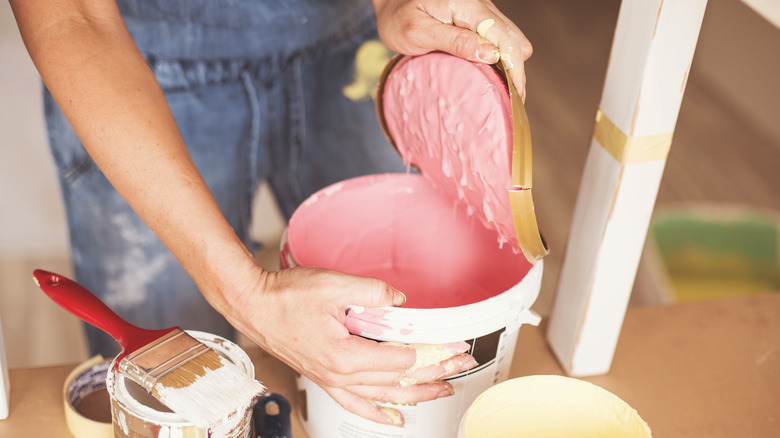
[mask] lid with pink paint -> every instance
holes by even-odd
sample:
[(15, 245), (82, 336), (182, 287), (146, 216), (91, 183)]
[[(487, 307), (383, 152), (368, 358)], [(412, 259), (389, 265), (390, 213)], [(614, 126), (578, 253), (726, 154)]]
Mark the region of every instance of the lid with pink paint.
[[(509, 245), (517, 252), (522, 251), (528, 260), (534, 263), (548, 252), (539, 235), (530, 195), (530, 135), (527, 130), (527, 121), (522, 104), (509, 88), (504, 75), (497, 67), (469, 61), (441, 52), (433, 52), (418, 56), (397, 56), (389, 63), (380, 79), (377, 101), (377, 110), (380, 122), (389, 140), (407, 164), (414, 166), (440, 191), (465, 205), (468, 213), (479, 218), (486, 228), (496, 231), (500, 245)], [(523, 140), (528, 149), (520, 153), (518, 145)], [(525, 166), (527, 179), (518, 178)], [(513, 125), (513, 111), (517, 114)]]

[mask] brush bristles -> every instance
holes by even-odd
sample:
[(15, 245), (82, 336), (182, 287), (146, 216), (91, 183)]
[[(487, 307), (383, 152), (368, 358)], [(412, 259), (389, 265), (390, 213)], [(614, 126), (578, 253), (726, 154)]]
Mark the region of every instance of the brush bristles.
[(205, 429), (220, 423), (235, 413), (245, 411), (251, 407), (251, 402), (265, 390), (264, 386), (236, 366), (212, 350), (183, 364), (159, 379), (152, 389), (152, 394), (169, 408), (197, 426)]
[(158, 378), (155, 386), (162, 384), (171, 388), (184, 388), (194, 383), (200, 378), (204, 376), (210, 371), (216, 370), (222, 367), (223, 365), (220, 355), (214, 351), (210, 349), (201, 353), (196, 357), (186, 360), (186, 362), (175, 365), (174, 369), (168, 371)]
[(248, 410), (253, 400), (265, 390), (264, 386), (248, 375), (245, 371), (210, 348), (181, 330), (175, 330), (137, 350), (119, 362), (119, 371), (141, 385), (157, 399), (173, 411), (197, 426), (206, 429), (220, 423), (236, 412)]

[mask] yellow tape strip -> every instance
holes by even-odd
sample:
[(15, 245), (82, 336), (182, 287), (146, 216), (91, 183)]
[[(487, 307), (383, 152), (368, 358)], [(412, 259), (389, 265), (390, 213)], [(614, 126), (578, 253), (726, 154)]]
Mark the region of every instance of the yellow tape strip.
[(673, 133), (634, 137), (630, 137), (623, 132), (599, 109), (597, 113), (594, 131), (594, 137), (601, 145), (607, 151), (620, 163), (629, 164), (661, 160), (665, 160), (668, 155), (672, 141)]

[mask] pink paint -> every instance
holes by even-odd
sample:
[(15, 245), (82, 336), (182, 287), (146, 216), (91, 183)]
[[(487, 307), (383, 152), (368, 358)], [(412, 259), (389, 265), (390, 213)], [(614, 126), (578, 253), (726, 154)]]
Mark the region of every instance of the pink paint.
[(392, 328), (387, 323), (386, 315), (392, 310), (381, 308), (360, 308), (360, 310), (353, 308), (348, 311), (348, 315), (345, 322), (345, 325), (350, 333), (366, 336), (381, 337)]
[(507, 88), (498, 72), (493, 67), (479, 63), (474, 63), (442, 53), (433, 53), (422, 56), (404, 58), (396, 64), (386, 80), (382, 97), (384, 115), (388, 130), (405, 162), (415, 164), (432, 184), (452, 199), (457, 199), (465, 206), (469, 215), (476, 215), (486, 227), (495, 231), (500, 245), (509, 244), (516, 252), (520, 252), (513, 221), (507, 191), (512, 189), (510, 169), (512, 146), (511, 104)]
[[(507, 191), (512, 189), (510, 171), (512, 137), (511, 106), (507, 89), (498, 72), (490, 66), (469, 62), (440, 52), (417, 57), (405, 57), (395, 65), (385, 82), (382, 107), (388, 130), (405, 161), (420, 168), (423, 175), (375, 175), (343, 181), (319, 191), (297, 209), (289, 224), (287, 253), (297, 264), (330, 268), (353, 274), (382, 278), (407, 295), (406, 308), (449, 308), (480, 302), (506, 291), (521, 281), (531, 267), (519, 251)], [(350, 313), (350, 318), (368, 321), (371, 315)], [(353, 327), (360, 332), (366, 327)]]
[[(288, 251), (301, 266), (318, 266), (354, 274), (381, 278), (405, 293), (408, 299), (405, 307), (420, 308), (454, 307), (478, 302), (506, 291), (521, 281), (532, 266), (522, 255), (514, 252), (508, 245), (500, 248), (496, 241), (496, 232), (484, 227), (476, 217), (467, 215), (464, 208), (454, 204), (451, 198), (437, 190), (422, 176), (410, 174), (382, 174), (350, 179), (317, 193), (300, 206), (290, 220), (287, 237)], [(377, 323), (376, 315), (368, 313), (382, 309), (366, 309), (364, 314), (350, 313), (353, 325), (367, 320)], [(349, 330), (360, 334), (365, 327), (354, 326)]]
[(529, 311), (540, 290), (543, 263), (529, 264), (518, 249), (509, 205), (511, 120), (507, 91), (496, 72), (488, 67), (437, 53), (401, 60), (390, 74), (383, 93), (386, 124), (406, 162), (420, 168), (423, 174), (383, 174), (350, 179), (325, 188), (308, 199), (292, 214), (287, 231), (282, 264), (325, 267), (353, 274), (380, 277), (405, 293), (408, 299), (405, 308), (350, 308), (344, 322), (350, 332), (373, 340), (417, 344), (440, 344), (453, 351), (467, 351), (471, 345), (495, 345), (483, 342), (483, 337), (502, 332), (494, 359), (451, 380), (456, 396), (412, 406), (392, 406), (415, 420), (391, 431), (380, 425), (374, 429), (339, 414), (341, 408), (312, 381), (302, 376), (298, 382), (312, 404), (304, 426), (311, 436), (341, 436), (345, 426), (366, 431), (364, 435), (423, 436), (450, 436), (470, 402), (509, 371), (515, 346), (520, 325), (538, 323), (538, 316)]

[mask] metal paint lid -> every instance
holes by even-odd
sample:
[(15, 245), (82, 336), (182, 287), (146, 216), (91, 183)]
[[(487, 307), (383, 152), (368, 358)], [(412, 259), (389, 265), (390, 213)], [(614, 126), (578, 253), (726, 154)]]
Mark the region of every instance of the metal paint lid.
[(549, 252), (539, 232), (531, 194), (531, 144), (527, 115), (516, 91), (501, 67), (472, 62), (442, 52), (433, 52), (418, 56), (396, 56), (387, 65), (380, 79), (376, 103), (380, 123), (388, 139), (407, 163), (417, 169), (440, 190), (465, 204), (469, 213), (479, 216), (486, 227), (497, 232), (501, 243), (507, 243), (522, 251), (530, 262), (535, 263)]

